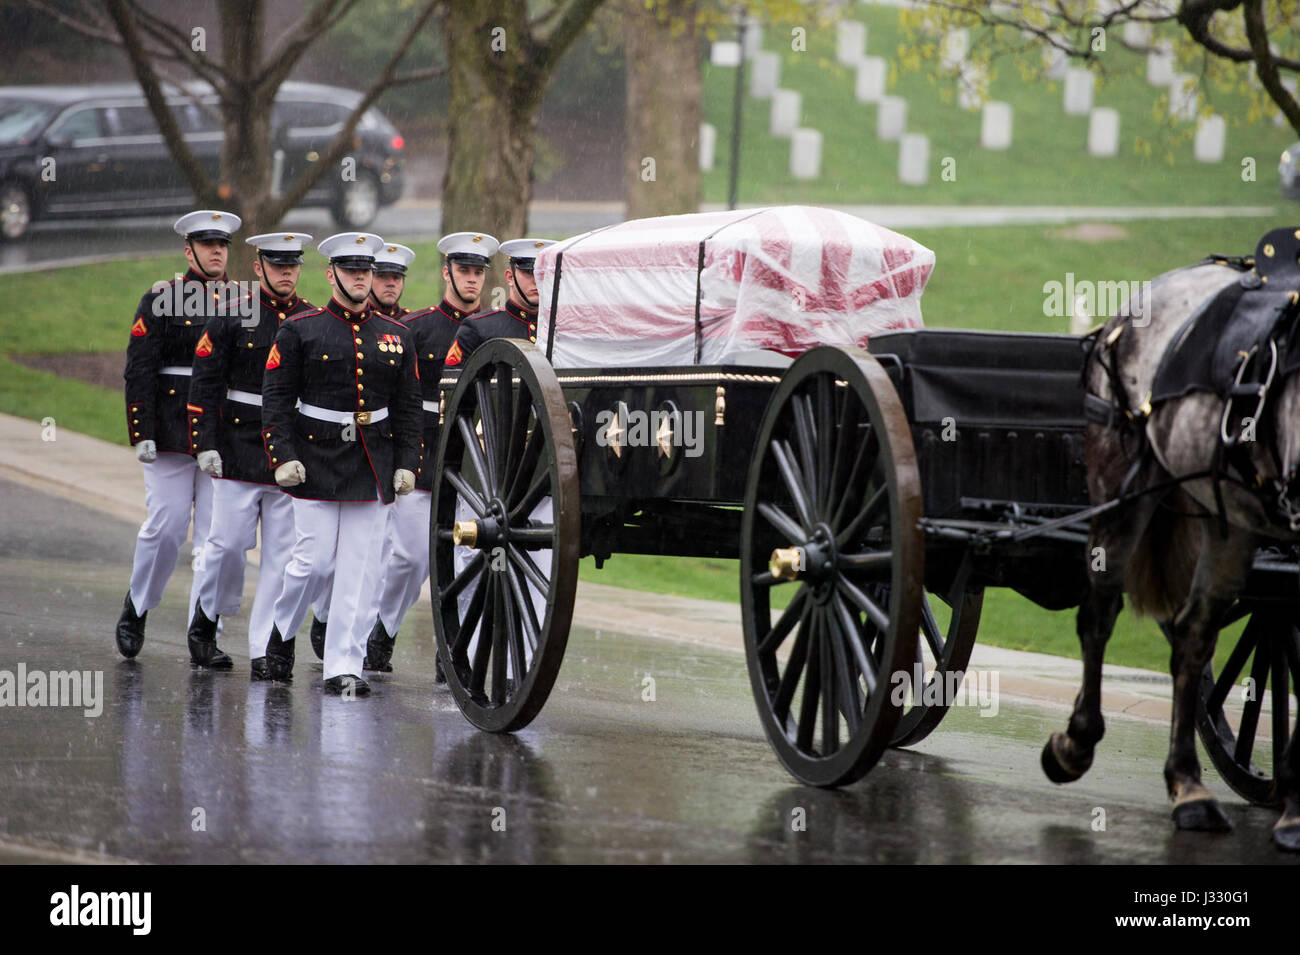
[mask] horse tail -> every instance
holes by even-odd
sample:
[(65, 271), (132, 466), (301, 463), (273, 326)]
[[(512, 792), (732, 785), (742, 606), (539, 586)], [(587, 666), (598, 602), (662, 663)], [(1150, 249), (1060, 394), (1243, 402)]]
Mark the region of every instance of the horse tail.
[(1130, 608), (1140, 616), (1149, 616), (1160, 622), (1171, 620), (1188, 598), (1201, 547), (1200, 520), (1188, 514), (1195, 506), (1180, 488), (1156, 508), (1132, 557), (1125, 588), (1130, 598)]

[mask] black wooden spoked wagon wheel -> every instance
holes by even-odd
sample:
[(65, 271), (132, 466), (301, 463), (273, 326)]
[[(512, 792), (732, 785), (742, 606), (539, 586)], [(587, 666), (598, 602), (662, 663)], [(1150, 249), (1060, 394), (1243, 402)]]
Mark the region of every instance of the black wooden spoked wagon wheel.
[[(908, 422), (893, 386), (874, 358), (862, 350), (821, 347), (806, 352), (788, 369), (767, 405), (748, 473), (741, 537), (741, 585), (744, 637), (751, 684), (765, 732), (783, 765), (803, 783), (831, 787), (853, 782), (866, 773), (890, 743), (902, 710), (902, 691), (895, 676), (905, 674), (913, 661), (923, 590), (923, 542), (917, 523), (922, 513), (919, 480)], [(773, 608), (774, 599), (789, 598), (784, 609)]]
[[(891, 745), (898, 748), (913, 745), (925, 739), (943, 719), (952, 703), (957, 682), (965, 672), (976, 640), (984, 595), (983, 588), (968, 588), (970, 566), (965, 564), (946, 595), (928, 592), (922, 598), (920, 628), (909, 691), (905, 699), (906, 707), (899, 720)], [(945, 605), (948, 619), (941, 619), (934, 610)], [(918, 666), (923, 677), (919, 682), (915, 677)]]
[(485, 731), (514, 731), (528, 724), (542, 708), (554, 684), (566, 646), (576, 590), (580, 524), (578, 475), (568, 410), (552, 368), (532, 344), (495, 339), (472, 355), (446, 405), (436, 459), (431, 504), (430, 551), (434, 620), (438, 654), (456, 703), (469, 721)]
[[(1238, 641), (1218, 674), (1210, 663), (1201, 677), (1197, 719), (1199, 736), (1215, 767), (1233, 790), (1248, 801), (1261, 806), (1280, 806), (1283, 800), (1275, 782), (1291, 733), (1291, 696), (1300, 684), (1300, 634), (1295, 607), (1284, 602), (1239, 600), (1225, 620), (1225, 626), (1246, 616), (1250, 618)], [(1262, 720), (1268, 723), (1272, 738), (1270, 742), (1255, 739)], [(1266, 700), (1272, 713), (1263, 713)]]

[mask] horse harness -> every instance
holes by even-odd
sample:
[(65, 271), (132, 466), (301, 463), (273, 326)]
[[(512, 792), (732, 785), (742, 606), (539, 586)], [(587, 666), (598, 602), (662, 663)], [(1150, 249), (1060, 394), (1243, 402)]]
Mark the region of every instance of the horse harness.
[[(1265, 510), (1294, 531), (1300, 531), (1300, 509), (1292, 499), (1300, 486), (1300, 475), (1286, 470), (1271, 422), (1278, 385), (1300, 369), (1300, 228), (1270, 230), (1260, 241), (1254, 257), (1211, 256), (1196, 265), (1216, 264), (1238, 270), (1240, 278), (1212, 296), (1189, 317), (1167, 345), (1159, 363), (1150, 393), (1134, 411), (1120, 374), (1115, 350), (1127, 324), (1119, 324), (1102, 340), (1100, 328), (1089, 335), (1083, 374), (1095, 357), (1111, 385), (1111, 402), (1086, 393), (1084, 412), (1088, 421), (1116, 429), (1137, 442), (1131, 467), (1119, 491), (1124, 498), (1150, 450), (1145, 427), (1154, 407), (1195, 390), (1213, 391), (1224, 401), (1216, 450), (1209, 471), (1176, 479), (1176, 483), (1208, 476), (1212, 481), (1221, 533), (1228, 533), (1220, 485), (1227, 479), (1256, 495)], [(1250, 451), (1257, 435), (1261, 436), (1277, 477), (1265, 478), (1256, 467)]]

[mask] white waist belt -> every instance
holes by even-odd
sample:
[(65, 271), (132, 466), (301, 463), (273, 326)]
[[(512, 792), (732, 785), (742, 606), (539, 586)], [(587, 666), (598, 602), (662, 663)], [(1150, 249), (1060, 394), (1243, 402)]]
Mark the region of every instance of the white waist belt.
[(302, 402), (298, 407), (298, 411), (305, 415), (320, 420), (340, 424), (346, 424), (354, 422), (361, 424), (373, 424), (383, 420), (389, 415), (386, 407), (367, 412), (345, 412), (322, 408)]
[(166, 366), (160, 369), (159, 374), (164, 375), (192, 376), (192, 368), (181, 366)]
[(230, 400), (251, 405), (262, 406), (263, 400), (261, 395), (244, 391), (233, 389), (228, 389), (226, 397)]
[(427, 400), (423, 400), (422, 405), (424, 410), (431, 413), (439, 413), (439, 402)]

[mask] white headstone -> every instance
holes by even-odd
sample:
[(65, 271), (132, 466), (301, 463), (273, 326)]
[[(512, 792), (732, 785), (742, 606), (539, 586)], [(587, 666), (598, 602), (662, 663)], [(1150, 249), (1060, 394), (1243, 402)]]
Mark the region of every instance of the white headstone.
[(1222, 116), (1212, 115), (1199, 120), (1194, 142), (1194, 153), (1197, 160), (1203, 162), (1220, 162), (1224, 159), (1226, 142), (1226, 123)]
[(902, 183), (910, 185), (924, 185), (928, 178), (929, 146), (928, 138), (922, 134), (911, 133), (902, 135), (900, 139), (899, 158), (899, 178)]
[(739, 65), (741, 53), (741, 44), (735, 41), (717, 41), (712, 44), (710, 52), (710, 64), (717, 67), (735, 67)]
[(1118, 154), (1120, 118), (1118, 111), (1107, 107), (1099, 107), (1092, 110), (1089, 116), (1088, 142), (1087, 146), (1089, 154), (1096, 157), (1112, 157)]
[(1084, 68), (1070, 67), (1066, 71), (1064, 94), (1064, 110), (1067, 115), (1087, 115), (1092, 109), (1094, 78), (1092, 72)]
[(837, 62), (847, 66), (855, 66), (865, 54), (867, 31), (866, 25), (860, 22), (849, 20), (840, 20), (837, 25)]
[(1168, 89), (1170, 116), (1177, 121), (1190, 122), (1196, 118), (1198, 109), (1199, 101), (1193, 77), (1189, 74), (1177, 74)]
[(761, 51), (752, 57), (750, 64), (751, 73), (750, 94), (753, 98), (762, 100), (771, 98), (779, 85), (781, 61), (778, 54), (770, 52)]
[(1061, 80), (1065, 78), (1069, 65), (1069, 57), (1063, 50), (1053, 46), (1047, 46), (1043, 52), (1046, 77), (1053, 80)]
[(1151, 26), (1145, 22), (1129, 20), (1124, 24), (1122, 34), (1124, 42), (1130, 46), (1139, 47), (1148, 45), (1151, 40)]
[(877, 118), (877, 138), (884, 140), (897, 140), (905, 133), (906, 125), (907, 103), (901, 97), (891, 96), (884, 96), (879, 99)]
[(1147, 62), (1146, 75), (1148, 83), (1159, 87), (1167, 86), (1173, 81), (1175, 73), (1175, 62), (1172, 50), (1166, 43), (1162, 43), (1147, 54)]
[(744, 51), (746, 59), (751, 60), (761, 51), (762, 39), (762, 29), (761, 22), (755, 18), (750, 18), (746, 21), (743, 31), (743, 39)]
[(985, 96), (988, 86), (987, 70), (981, 65), (972, 63), (963, 63), (960, 68), (958, 83), (957, 103), (959, 108), (966, 111), (974, 111), (981, 108), (985, 100)]
[(948, 30), (943, 41), (941, 56), (941, 68), (947, 70), (953, 69), (965, 61), (969, 48), (969, 32), (966, 28)]
[(981, 127), (981, 144), (984, 148), (992, 150), (1004, 150), (1010, 147), (1012, 140), (1012, 124), (1013, 116), (1012, 107), (1007, 102), (987, 102), (983, 108)]
[(887, 62), (884, 58), (872, 56), (864, 56), (857, 65), (855, 96), (858, 101), (866, 103), (877, 102), (885, 93), (887, 74)]
[(793, 178), (800, 180), (813, 180), (820, 177), (823, 136), (820, 131), (808, 128), (797, 128), (791, 136), (791, 148), (790, 171)]
[(772, 136), (790, 137), (800, 124), (801, 108), (801, 94), (794, 90), (778, 89), (773, 93), (770, 117), (770, 132)]
[(717, 131), (713, 125), (703, 122), (700, 127), (699, 142), (699, 156), (700, 170), (706, 172), (711, 171), (714, 167), (716, 149)]

